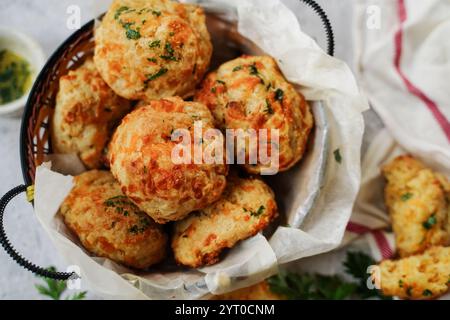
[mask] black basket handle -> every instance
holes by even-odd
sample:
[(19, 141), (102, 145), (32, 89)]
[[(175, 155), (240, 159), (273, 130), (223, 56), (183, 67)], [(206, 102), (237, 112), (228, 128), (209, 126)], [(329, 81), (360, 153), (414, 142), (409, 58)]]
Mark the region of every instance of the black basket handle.
[(16, 251), (10, 243), (6, 235), (4, 227), (4, 222), (3, 218), (6, 207), (11, 200), (18, 195), (23, 192), (27, 192), (28, 201), (32, 201), (33, 197), (33, 187), (28, 187), (24, 185), (20, 185), (12, 189), (5, 194), (0, 200), (0, 242), (5, 250), (12, 258), (15, 261), (21, 266), (30, 271), (40, 276), (57, 280), (64, 280), (75, 279), (79, 277), (76, 273), (60, 272), (55, 272), (35, 265), (24, 258)]
[(335, 46), (334, 35), (332, 27), (327, 15), (320, 5), (313, 0), (300, 0), (300, 2), (302, 2), (313, 9), (319, 16), (322, 21), (323, 24), (325, 29), (327, 40), (327, 53), (331, 56), (335, 55), (334, 54), (334, 48)]

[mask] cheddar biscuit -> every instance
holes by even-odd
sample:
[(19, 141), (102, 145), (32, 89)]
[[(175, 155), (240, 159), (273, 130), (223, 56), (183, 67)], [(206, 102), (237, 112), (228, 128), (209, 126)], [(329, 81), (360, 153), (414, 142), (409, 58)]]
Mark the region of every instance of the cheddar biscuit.
[(242, 179), (234, 175), (229, 177), (226, 189), (221, 199), (210, 206), (201, 210), (181, 221), (175, 223), (172, 245), (176, 261), (180, 264), (195, 268), (216, 263), (219, 258), (219, 254), (226, 248), (231, 248), (237, 243), (256, 234), (268, 226), (271, 221), (277, 217), (277, 207), (272, 190), (262, 180), (255, 178)]
[[(301, 159), (304, 153), (309, 134), (313, 126), (313, 116), (305, 99), (283, 76), (274, 59), (268, 56), (243, 56), (220, 65), (217, 71), (208, 74), (195, 96), (195, 100), (206, 104), (215, 118), (216, 126), (222, 129), (232, 129), (253, 130), (268, 129), (266, 141), (258, 135), (257, 143), (242, 150), (236, 150), (237, 154), (245, 152), (246, 163), (245, 168), (248, 172), (257, 174), (261, 173), (261, 169), (271, 165), (263, 164), (259, 156), (257, 164), (249, 164), (250, 152), (256, 153), (260, 145), (266, 145), (269, 151), (268, 156), (277, 150), (279, 157), (279, 171), (284, 171), (290, 168)], [(278, 130), (279, 142), (272, 138), (271, 128)]]
[[(149, 105), (140, 107), (125, 117), (115, 133), (109, 147), (109, 160), (112, 172), (119, 182), (124, 193), (141, 209), (151, 216), (156, 222), (161, 223), (182, 219), (191, 212), (205, 207), (219, 199), (226, 184), (227, 166), (224, 159), (223, 142), (222, 134), (217, 130), (217, 139), (222, 137), (222, 141), (217, 144), (223, 156), (215, 162), (209, 164), (202, 160), (196, 162), (194, 153), (197, 147), (203, 153), (213, 144), (216, 138), (199, 137), (195, 140), (194, 131), (196, 127), (194, 123), (200, 123), (202, 127), (201, 132), (205, 135), (208, 129), (213, 129), (213, 119), (211, 113), (203, 104), (194, 102), (186, 102), (177, 97), (163, 99), (151, 101)], [(185, 143), (179, 139), (172, 140), (172, 134), (176, 134), (179, 130), (185, 130), (190, 141), (187, 145), (186, 155), (190, 155), (189, 158), (177, 160), (173, 155), (183, 156), (185, 152), (177, 152), (176, 148)]]
[(193, 94), (196, 85), (204, 75), (208, 67), (212, 52), (212, 46), (205, 22), (205, 16), (202, 8), (195, 5), (178, 3), (166, 0), (115, 0), (102, 20), (101, 24), (95, 31), (95, 53), (94, 58), (96, 65), (105, 81), (120, 96), (133, 100), (148, 100), (177, 95), (187, 97)]
[(110, 172), (93, 170), (84, 173), (74, 178), (74, 187), (61, 206), (60, 213), (68, 228), (76, 234), (83, 246), (92, 253), (98, 256), (105, 257), (133, 268), (143, 269), (159, 262), (166, 256), (167, 237), (160, 226), (155, 223), (150, 217), (141, 211), (122, 193), (118, 184)]
[(430, 246), (447, 245), (450, 239), (450, 234), (448, 229), (449, 217), (449, 205), (445, 187), (441, 182), (446, 178), (440, 177), (417, 160), (408, 155), (398, 157), (383, 168), (383, 173), (387, 181), (385, 192), (385, 200), (392, 222), (392, 227), (395, 234), (397, 249), (401, 257), (422, 252)]
[(430, 299), (438, 297), (446, 293), (449, 287), (450, 271), (450, 247), (432, 247), (421, 254), (415, 255), (395, 261), (391, 260), (386, 260), (380, 263), (380, 283), (382, 292), (388, 296), (397, 296), (404, 299)]
[(89, 168), (99, 168), (102, 164), (102, 156), (113, 130), (120, 120), (130, 110), (130, 102), (116, 95), (103, 80), (96, 69), (92, 59), (88, 59), (78, 68), (61, 77), (59, 83), (59, 90), (57, 95), (55, 109), (51, 125), (53, 152), (58, 153), (70, 153), (77, 154), (85, 165)]

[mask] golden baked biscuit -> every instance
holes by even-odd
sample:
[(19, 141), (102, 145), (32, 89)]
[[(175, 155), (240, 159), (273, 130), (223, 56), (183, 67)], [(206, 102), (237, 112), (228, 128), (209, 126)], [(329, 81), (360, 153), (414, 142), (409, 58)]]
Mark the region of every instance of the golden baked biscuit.
[[(285, 79), (273, 58), (266, 56), (243, 56), (220, 65), (217, 71), (210, 73), (202, 83), (201, 88), (195, 95), (195, 101), (203, 102), (211, 110), (216, 121), (216, 126), (222, 129), (275, 129), (279, 130), (279, 143), (272, 142), (270, 134), (266, 144), (278, 149), (279, 155), (279, 171), (284, 171), (290, 168), (301, 159), (304, 152), (309, 134), (313, 125), (313, 117), (305, 98)], [(249, 164), (250, 147), (245, 149), (246, 163), (245, 167), (248, 172), (258, 174), (263, 167), (270, 167), (262, 164), (259, 157), (256, 165)], [(258, 142), (254, 150), (264, 142), (258, 137)], [(244, 150), (236, 150), (237, 154)]]
[(219, 254), (226, 248), (231, 248), (238, 242), (253, 236), (268, 226), (271, 221), (277, 217), (277, 207), (272, 190), (262, 180), (255, 178), (244, 179), (233, 175), (229, 177), (225, 191), (221, 199), (210, 206), (195, 213), (183, 220), (176, 223), (172, 240), (172, 246), (177, 263), (195, 268), (216, 263), (219, 259)]
[(88, 59), (78, 68), (61, 77), (59, 83), (59, 90), (57, 95), (55, 109), (51, 127), (53, 152), (58, 153), (76, 153), (88, 168), (97, 168), (101, 167), (103, 151), (109, 140), (113, 130), (120, 120), (130, 110), (130, 103), (113, 92), (102, 79), (96, 69), (92, 59)]
[(214, 299), (219, 300), (283, 300), (283, 297), (276, 294), (271, 291), (267, 281), (263, 281), (252, 286), (240, 289), (227, 293), (220, 295), (214, 297)]
[(120, 96), (134, 100), (145, 100), (156, 99), (176, 95), (184, 97), (192, 95), (196, 85), (203, 77), (208, 67), (212, 53), (212, 46), (205, 22), (205, 16), (202, 8), (191, 4), (182, 4), (166, 0), (115, 0), (104, 17), (100, 25), (95, 31), (95, 53), (94, 58), (96, 65), (105, 81)]
[(395, 234), (397, 249), (401, 257), (421, 252), (431, 246), (448, 244), (450, 240), (450, 234), (448, 229), (449, 211), (449, 205), (445, 189), (439, 177), (431, 170), (427, 168), (419, 161), (408, 155), (398, 157), (383, 168), (383, 173), (387, 181), (385, 189), (385, 201), (392, 220), (392, 227)]
[(423, 253), (398, 260), (386, 260), (380, 263), (380, 284), (384, 295), (391, 296), (397, 296), (404, 299), (430, 299), (438, 297), (444, 294), (448, 291), (450, 283), (450, 247), (431, 247)]
[[(226, 184), (227, 166), (224, 159), (223, 141), (198, 137), (195, 142), (194, 132), (197, 122), (203, 125), (201, 132), (206, 133), (208, 129), (213, 129), (213, 119), (211, 113), (204, 105), (194, 102), (186, 102), (177, 97), (151, 101), (149, 105), (138, 108), (124, 118), (114, 135), (109, 147), (109, 159), (112, 172), (119, 182), (124, 193), (140, 208), (148, 214), (159, 224), (181, 219), (191, 212), (205, 207), (219, 199)], [(172, 140), (172, 134), (176, 134), (179, 129), (185, 129), (189, 133), (188, 137), (192, 143), (188, 145), (191, 157), (187, 162), (181, 162), (173, 158), (171, 153), (180, 154), (174, 150), (184, 142), (178, 139)], [(206, 164), (204, 160), (195, 162), (194, 152), (196, 148), (204, 154), (206, 149), (213, 145), (214, 141), (218, 141), (222, 152), (221, 163)], [(217, 130), (218, 138), (223, 138), (221, 132)]]
[(74, 178), (75, 185), (61, 206), (60, 212), (68, 228), (74, 232), (86, 249), (96, 255), (105, 257), (133, 268), (143, 269), (159, 262), (165, 257), (166, 251), (167, 237), (160, 226), (155, 223), (150, 217), (141, 211), (121, 192), (120, 187), (110, 172), (93, 170), (84, 173)]

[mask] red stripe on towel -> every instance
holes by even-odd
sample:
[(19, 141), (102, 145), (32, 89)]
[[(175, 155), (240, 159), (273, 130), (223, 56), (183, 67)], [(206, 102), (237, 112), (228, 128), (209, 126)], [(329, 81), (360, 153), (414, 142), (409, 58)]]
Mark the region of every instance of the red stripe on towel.
[(368, 233), (372, 231), (371, 229), (363, 225), (350, 221), (347, 225), (346, 230), (353, 233), (361, 235)]
[(394, 40), (395, 42), (395, 55), (394, 62), (395, 68), (397, 72), (403, 81), (409, 92), (417, 97), (426, 105), (437, 121), (442, 129), (448, 140), (450, 143), (450, 123), (445, 116), (439, 109), (436, 103), (432, 100), (422, 91), (413, 84), (406, 76), (401, 69), (401, 61), (403, 41), (403, 25), (407, 18), (407, 13), (405, 4), (405, 0), (398, 0), (398, 14), (400, 23), (399, 29), (396, 31)]
[(384, 234), (381, 230), (373, 230), (366, 226), (350, 221), (347, 225), (346, 230), (353, 233), (357, 234), (362, 235), (369, 233), (373, 236), (381, 255), (383, 259), (387, 259), (393, 256), (393, 251), (387, 239)]
[(380, 251), (381, 255), (383, 259), (387, 259), (392, 257), (393, 253), (388, 241), (385, 236), (383, 232), (379, 230), (377, 230), (372, 232), (372, 234), (375, 240)]

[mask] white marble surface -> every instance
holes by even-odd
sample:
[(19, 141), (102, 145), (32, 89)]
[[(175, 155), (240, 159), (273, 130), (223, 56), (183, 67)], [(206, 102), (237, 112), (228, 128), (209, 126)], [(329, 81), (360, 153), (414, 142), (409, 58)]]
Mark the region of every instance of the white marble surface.
[[(0, 25), (19, 30), (28, 34), (39, 42), (48, 56), (55, 50), (57, 46), (73, 32), (66, 27), (67, 7), (71, 5), (78, 5), (81, 10), (81, 19), (83, 23), (98, 15), (107, 7), (110, 0), (0, 0)], [(34, 217), (31, 205), (26, 202), (25, 197), (21, 196), (14, 200), (8, 208), (6, 216), (6, 228), (11, 241), (21, 253), (35, 263), (44, 266), (55, 265), (61, 270), (66, 269), (66, 264), (57, 253)], [(0, 196), (13, 187), (23, 183), (20, 165), (19, 152), (19, 133), (21, 120), (17, 118), (0, 118)], [(42, 299), (33, 286), (40, 280), (13, 262), (4, 251), (0, 249), (0, 299)], [(351, 65), (352, 61), (351, 21), (351, 0), (319, 0), (328, 14), (334, 27), (336, 38), (336, 56), (346, 61)], [(325, 44), (320, 36), (323, 32), (318, 19), (312, 14), (310, 10), (296, 0), (285, 0), (286, 4), (297, 12), (304, 29), (317, 37), (320, 44)], [(381, 125), (372, 112), (368, 112), (365, 116), (369, 129), (365, 139), (366, 144)], [(91, 294), (88, 298), (97, 298)]]

